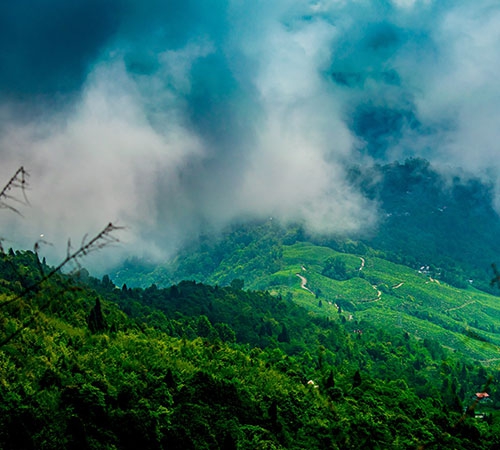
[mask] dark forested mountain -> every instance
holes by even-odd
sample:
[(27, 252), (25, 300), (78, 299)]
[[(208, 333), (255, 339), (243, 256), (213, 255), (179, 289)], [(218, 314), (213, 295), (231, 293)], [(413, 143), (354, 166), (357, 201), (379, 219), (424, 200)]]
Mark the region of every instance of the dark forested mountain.
[(380, 224), (376, 233), (366, 241), (370, 246), (382, 250), (390, 258), (413, 267), (432, 264), (443, 269), (440, 276), (444, 280), (463, 287), (468, 279), (474, 279), (481, 284), (482, 288), (487, 289), (491, 273), (491, 264), (497, 260), (500, 254), (500, 242), (495, 237), (500, 234), (500, 218), (493, 208), (493, 186), (475, 178), (458, 177), (446, 178), (434, 170), (427, 161), (419, 159), (411, 159), (402, 164), (396, 163), (384, 166), (376, 166), (370, 171), (364, 173), (354, 168), (351, 173), (352, 182), (361, 187), (367, 196), (379, 202), (382, 215)]

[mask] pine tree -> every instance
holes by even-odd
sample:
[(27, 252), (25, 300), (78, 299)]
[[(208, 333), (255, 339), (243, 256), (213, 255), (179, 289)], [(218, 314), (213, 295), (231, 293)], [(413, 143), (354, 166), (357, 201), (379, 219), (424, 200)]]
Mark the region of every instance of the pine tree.
[(87, 322), (90, 330), (93, 333), (104, 331), (106, 329), (106, 325), (104, 317), (102, 312), (101, 305), (99, 298), (97, 296), (95, 305), (90, 312)]
[(334, 371), (330, 370), (329, 374), (325, 382), (325, 386), (327, 390), (332, 389), (335, 387), (335, 382), (333, 372)]

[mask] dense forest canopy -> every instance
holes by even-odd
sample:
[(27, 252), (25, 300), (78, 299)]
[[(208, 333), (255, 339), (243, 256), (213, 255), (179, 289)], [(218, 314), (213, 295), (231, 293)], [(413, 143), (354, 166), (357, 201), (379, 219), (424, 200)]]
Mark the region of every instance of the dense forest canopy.
[[(2, 410), (0, 440), (3, 448), (194, 448), (248, 449), (261, 448), (421, 448), (488, 448), (498, 445), (497, 370), (488, 369), (464, 355), (457, 355), (430, 338), (421, 340), (401, 329), (376, 327), (368, 321), (348, 321), (340, 308), (334, 313), (313, 312), (288, 298), (266, 292), (240, 290), (241, 282), (223, 288), (186, 281), (167, 288), (117, 288), (108, 276), (98, 281), (83, 270), (71, 276), (57, 274), (27, 294), (18, 296), (40, 278), (39, 259), (33, 252), (10, 251), (0, 255), (2, 329), (0, 403)], [(489, 397), (478, 400), (475, 395), (484, 391)], [(6, 304), (17, 295), (17, 301)]]

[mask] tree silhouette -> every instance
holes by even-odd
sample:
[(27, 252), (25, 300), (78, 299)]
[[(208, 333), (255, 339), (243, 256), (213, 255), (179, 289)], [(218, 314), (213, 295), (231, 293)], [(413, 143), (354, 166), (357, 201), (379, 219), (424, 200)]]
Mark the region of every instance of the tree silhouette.
[[(26, 191), (28, 186), (27, 179), (29, 175), (22, 165), (10, 179), (0, 192), (0, 208), (8, 209), (20, 215), (21, 215), (19, 210), (10, 204), (11, 202), (23, 204), (29, 204), (26, 194)], [(20, 190), (22, 194), (22, 199), (11, 192), (16, 190)]]
[(101, 332), (106, 330), (106, 323), (102, 312), (101, 305), (99, 298), (97, 296), (96, 300), (95, 305), (91, 310), (87, 321), (90, 331), (93, 333)]
[(282, 329), (278, 336), (278, 341), (284, 343), (290, 343), (290, 337), (288, 331), (288, 330), (285, 324), (283, 324), (282, 327)]

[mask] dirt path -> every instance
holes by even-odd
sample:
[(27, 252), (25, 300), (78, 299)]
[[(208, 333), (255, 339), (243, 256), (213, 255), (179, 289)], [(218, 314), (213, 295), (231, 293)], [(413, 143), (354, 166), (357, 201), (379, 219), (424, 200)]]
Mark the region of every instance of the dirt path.
[(405, 282), (400, 282), (400, 283), (394, 286), (393, 285), (393, 289), (397, 289), (401, 287), (404, 283)]
[(471, 301), (467, 302), (460, 306), (452, 308), (445, 310), (445, 312), (448, 312), (456, 310), (461, 309), (472, 304), (476, 303), (475, 299), (474, 301)]
[(301, 279), (301, 288), (309, 292), (314, 295), (314, 293), (306, 286), (308, 281), (305, 277), (298, 273), (295, 275)]
[(376, 285), (372, 285), (373, 289), (376, 290), (377, 294), (377, 297), (373, 299), (362, 299), (361, 301), (364, 303), (368, 303), (377, 302), (381, 299), (382, 295), (382, 292), (378, 289)]
[(361, 265), (359, 269), (357, 270), (362, 271), (365, 266), (365, 259), (361, 257), (360, 256), (361, 264)]

